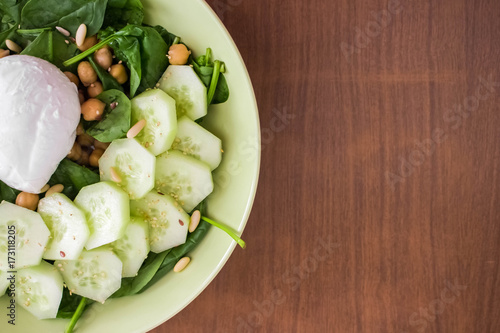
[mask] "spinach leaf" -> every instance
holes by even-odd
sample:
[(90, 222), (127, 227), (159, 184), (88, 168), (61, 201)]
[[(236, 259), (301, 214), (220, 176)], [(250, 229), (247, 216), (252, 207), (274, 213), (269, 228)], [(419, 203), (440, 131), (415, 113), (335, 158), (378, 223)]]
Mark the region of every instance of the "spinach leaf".
[(153, 28), (147, 27), (143, 27), (144, 34), (142, 39), (140, 39), (141, 47), (141, 59), (142, 73), (141, 82), (139, 87), (137, 93), (141, 93), (147, 89), (154, 87), (159, 80), (169, 64), (166, 55), (168, 51), (168, 47), (167, 45), (159, 33)]
[[(68, 289), (64, 287), (61, 302), (58, 309), (57, 318), (71, 318), (76, 310), (83, 297), (75, 294), (70, 295)], [(93, 303), (93, 301), (87, 299), (87, 303), (89, 304)]]
[(49, 185), (61, 184), (64, 185), (63, 193), (72, 200), (73, 200), (81, 189), (86, 186), (99, 182), (100, 178), (98, 174), (85, 167), (79, 165), (67, 159), (63, 159), (49, 181)]
[(168, 50), (168, 46), (160, 34), (156, 29), (149, 27), (145, 27), (129, 25), (117, 32), (110, 28), (100, 32), (99, 37), (104, 40), (109, 40), (108, 44), (112, 47), (117, 58), (125, 63), (130, 71), (130, 96), (132, 97), (154, 86), (158, 81), (168, 65), (168, 59), (166, 56)]
[(210, 104), (218, 104), (226, 102), (229, 97), (229, 88), (226, 80), (221, 70), (221, 68), (223, 63), (217, 60), (212, 63), (211, 56), (211, 49), (207, 48), (206, 54), (191, 60), (191, 64), (198, 75), (206, 87), (209, 89), (208, 94), (208, 99)]
[[(110, 75), (109, 73), (96, 63), (93, 57), (94, 56), (90, 56), (89, 55), (88, 60), (91, 64), (93, 68), (96, 72), (103, 86), (103, 90), (105, 91), (113, 89), (123, 91), (123, 87), (117, 82), (115, 78)], [(69, 66), (77, 66), (77, 63), (73, 63)]]
[(151, 280), (137, 293), (141, 293), (150, 287), (160, 279), (165, 276), (168, 272), (172, 270), (175, 265), (178, 261), (192, 250), (201, 242), (208, 232), (211, 226), (212, 225), (205, 221), (201, 221), (195, 231), (189, 235), (185, 243), (179, 246), (172, 249), (167, 255), (160, 266), (158, 270)]
[(81, 23), (85, 23), (87, 27), (87, 36), (96, 34), (102, 26), (104, 19), (104, 15), (106, 10), (107, 0), (66, 0), (62, 1), (58, 0), (30, 0), (23, 9), (21, 15), (21, 29), (28, 29), (60, 26), (71, 32), (74, 37), (78, 28)]
[(141, 50), (139, 42), (136, 37), (128, 36), (121, 36), (110, 43), (110, 45), (114, 51), (116, 58), (124, 62), (127, 66), (130, 72), (129, 78), (130, 86), (130, 95), (132, 98), (135, 94), (141, 82), (142, 71), (141, 64)]
[(177, 37), (177, 36), (171, 33), (161, 26), (159, 25), (152, 27), (154, 29), (158, 32), (165, 42), (167, 44), (168, 48), (174, 43), (174, 41)]
[(51, 31), (44, 31), (20, 53), (22, 54), (34, 56), (48, 61), (55, 65), (64, 71), (76, 71), (76, 64), (67, 67), (63, 66), (63, 62), (67, 59), (75, 55), (79, 52), (75, 44), (71, 43), (66, 45), (64, 36), (61, 35), (50, 30)]
[[(116, 139), (125, 137), (127, 132), (130, 128), (131, 110), (131, 102), (124, 93), (118, 90), (107, 90), (96, 97), (107, 105), (106, 106), (103, 117), (100, 121), (89, 122), (86, 128), (86, 133), (98, 140), (102, 142), (110, 142)], [(110, 105), (116, 102), (116, 105), (113, 109)]]
[(5, 48), (5, 39), (11, 39), (22, 44), (17, 36), (16, 31), (18, 25), (20, 21), (20, 14), (22, 9), (28, 0), (0, 0), (0, 47)]
[(141, 25), (143, 21), (144, 17), (143, 5), (140, 0), (109, 0), (105, 15), (104, 22), (103, 26), (108, 27), (110, 26), (116, 29), (120, 29), (128, 24)]
[(140, 269), (135, 277), (131, 278), (126, 278), (122, 279), (122, 283), (120, 289), (111, 296), (114, 298), (137, 294), (140, 290), (144, 288), (148, 282), (152, 279), (160, 267), (163, 261), (170, 251), (171, 250), (167, 250), (159, 254), (151, 252), (148, 255), (148, 257)]
[(21, 192), (17, 190), (10, 187), (1, 181), (0, 182), (0, 203), (4, 200), (13, 203), (15, 203), (16, 197)]

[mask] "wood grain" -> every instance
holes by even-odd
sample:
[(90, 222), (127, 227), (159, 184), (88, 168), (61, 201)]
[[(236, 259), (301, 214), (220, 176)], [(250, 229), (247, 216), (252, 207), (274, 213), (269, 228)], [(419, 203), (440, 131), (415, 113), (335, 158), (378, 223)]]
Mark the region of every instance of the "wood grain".
[[(235, 40), (247, 64), (258, 99), (263, 136), (261, 179), (254, 208), (244, 236), (249, 246), (245, 251), (237, 249), (219, 275), (193, 303), (154, 332), (500, 332), (500, 190), (500, 2), (496, 0), (318, 0), (312, 1), (210, 0)], [(277, 111), (295, 116), (281, 132), (271, 130)]]

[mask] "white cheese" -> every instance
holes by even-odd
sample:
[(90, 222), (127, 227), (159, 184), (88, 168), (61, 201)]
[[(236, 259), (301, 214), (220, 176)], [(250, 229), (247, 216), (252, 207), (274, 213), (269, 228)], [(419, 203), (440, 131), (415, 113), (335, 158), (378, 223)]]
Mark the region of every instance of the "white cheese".
[(80, 106), (77, 88), (57, 67), (44, 60), (29, 56), (17, 55), (0, 58), (0, 180), (12, 187), (19, 190), (34, 193), (39, 193), (41, 189), (48, 181), (60, 162), (69, 152), (75, 140), (76, 128), (80, 119)]

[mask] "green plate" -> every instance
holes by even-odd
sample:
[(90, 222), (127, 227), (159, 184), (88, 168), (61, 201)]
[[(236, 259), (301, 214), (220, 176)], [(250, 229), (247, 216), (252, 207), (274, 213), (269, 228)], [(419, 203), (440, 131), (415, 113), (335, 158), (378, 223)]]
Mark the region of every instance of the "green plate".
[[(208, 214), (211, 218), (222, 221), (242, 233), (248, 218), (256, 191), (260, 162), (260, 136), (257, 106), (252, 86), (244, 63), (231, 37), (210, 7), (203, 0), (143, 0), (146, 11), (146, 22), (154, 25), (159, 24), (181, 37), (193, 50), (197, 55), (203, 54), (206, 47), (212, 47), (215, 58), (224, 60), (227, 68), (226, 76), (231, 94), (227, 103), (210, 107), (209, 114), (203, 124), (210, 130), (222, 139), (224, 152), (223, 161), (214, 174), (214, 178), (216, 186), (208, 201)], [(104, 332), (145, 332), (159, 325), (179, 312), (201, 293), (214, 278), (226, 262), (236, 245), (231, 238), (219, 230), (212, 228), (207, 236), (197, 249), (191, 253), (192, 263), (181, 273), (170, 273), (141, 295), (108, 300), (104, 305), (98, 304), (91, 307), (77, 324), (77, 332), (99, 333)], [(0, 299), (0, 332), (33, 332), (35, 327), (38, 333), (52, 333), (63, 332), (68, 320), (38, 320), (18, 306), (15, 326), (7, 324), (7, 310), (8, 298), (5, 296)], [(249, 246), (256, 246), (255, 241), (249, 240)]]

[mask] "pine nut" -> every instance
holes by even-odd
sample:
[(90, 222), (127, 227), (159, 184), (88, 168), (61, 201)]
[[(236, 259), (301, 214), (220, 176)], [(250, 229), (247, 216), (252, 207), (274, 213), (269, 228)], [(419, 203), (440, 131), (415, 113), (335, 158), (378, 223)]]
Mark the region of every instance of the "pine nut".
[(133, 126), (130, 129), (127, 133), (127, 138), (132, 138), (136, 137), (145, 126), (146, 124), (146, 120), (144, 119), (142, 119), (139, 121)]
[(0, 49), (0, 59), (9, 55), (10, 55), (10, 51), (8, 50), (6, 50)]
[(185, 269), (188, 264), (189, 264), (191, 259), (188, 257), (183, 257), (178, 261), (174, 267), (174, 272), (178, 273)]
[(83, 45), (84, 42), (86, 37), (87, 31), (87, 27), (86, 25), (82, 23), (77, 30), (76, 34), (75, 39), (77, 46), (79, 46)]
[(20, 53), (22, 50), (22, 48), (17, 44), (11, 40), (7, 39), (6, 41), (5, 39), (5, 43), (7, 47), (7, 48), (16, 53)]
[(201, 214), (199, 210), (197, 210), (191, 215), (189, 227), (189, 231), (190, 233), (194, 232), (199, 224), (201, 218)]
[(56, 193), (60, 193), (64, 190), (64, 186), (62, 184), (58, 184), (48, 188), (50, 189), (46, 192), (45, 197), (47, 197), (51, 196), (51, 195)]
[(67, 30), (61, 27), (57, 26), (55, 27), (57, 31), (61, 33), (63, 35), (67, 37), (71, 36), (70, 35), (70, 32)]
[(114, 167), (112, 167), (111, 166), (110, 171), (111, 180), (116, 183), (121, 183), (122, 181), (122, 179)]
[(47, 185), (43, 186), (40, 192), (41, 193), (47, 192), (49, 190), (50, 186), (49, 184), (45, 184)]

